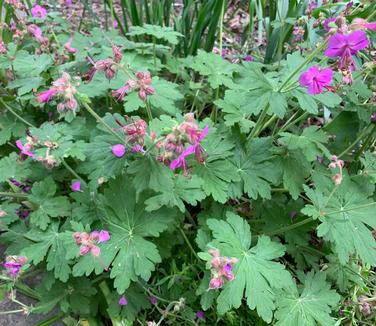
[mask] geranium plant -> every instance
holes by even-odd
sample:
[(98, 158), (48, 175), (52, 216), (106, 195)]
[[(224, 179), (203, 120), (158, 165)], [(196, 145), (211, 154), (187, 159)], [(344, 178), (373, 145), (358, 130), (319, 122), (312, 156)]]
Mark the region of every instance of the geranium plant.
[[(0, 313), (58, 313), (42, 325), (61, 319), (68, 325), (84, 324), (143, 325), (241, 325), (268, 324), (296, 326), (353, 324), (359, 321), (370, 324), (375, 322), (376, 255), (375, 152), (376, 113), (375, 98), (375, 4), (367, 1), (352, 1), (346, 4), (335, 1), (301, 2), (296, 16), (273, 21), (273, 27), (289, 31), (290, 38), (285, 50), (277, 49), (278, 55), (269, 56), (272, 42), (252, 48), (249, 53), (228, 54), (222, 41), (226, 2), (221, 2), (217, 47), (212, 53), (199, 50), (181, 58), (176, 56), (185, 36), (172, 28), (149, 24), (119, 29), (114, 23), (108, 31), (95, 27), (73, 31), (66, 20), (49, 6), (4, 0), (0, 47), (1, 88), (0, 107), (0, 241), (5, 247), (0, 278), (0, 290), (18, 305), (20, 309)], [(39, 285), (32, 289), (24, 281), (36, 274), (42, 275)], [(38, 302), (32, 307), (19, 300), (18, 293), (29, 295)], [(111, 1), (107, 1), (113, 21), (120, 21)], [(254, 2), (250, 1), (249, 8), (253, 14)]]

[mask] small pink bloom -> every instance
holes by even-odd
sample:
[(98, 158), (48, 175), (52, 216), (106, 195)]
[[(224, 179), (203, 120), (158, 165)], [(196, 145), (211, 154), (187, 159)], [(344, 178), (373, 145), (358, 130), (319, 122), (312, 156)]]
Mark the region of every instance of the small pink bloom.
[(145, 153), (145, 151), (141, 145), (137, 144), (131, 148), (132, 153), (136, 153), (139, 152), (143, 154)]
[(247, 62), (249, 62), (253, 61), (253, 59), (251, 55), (248, 55), (244, 56), (243, 60)]
[(202, 311), (197, 311), (196, 314), (196, 318), (201, 319), (199, 320), (203, 320), (205, 317), (205, 313)]
[(118, 304), (122, 306), (129, 304), (128, 303), (127, 299), (123, 296), (119, 299)]
[(332, 23), (335, 23), (336, 19), (335, 17), (330, 17), (332, 18), (328, 18), (324, 20), (324, 28), (326, 32), (329, 32), (331, 28)]
[(31, 146), (28, 144), (23, 145), (20, 139), (16, 141), (16, 145), (21, 151), (21, 153), (25, 155), (30, 157), (34, 157), (34, 155), (31, 150)]
[(154, 296), (150, 296), (149, 299), (149, 300), (152, 305), (156, 305), (157, 304), (157, 300)]
[(81, 188), (81, 182), (79, 181), (75, 181), (77, 182), (72, 183), (71, 187), (72, 191), (76, 192), (80, 192), (82, 191)]
[(51, 89), (42, 92), (36, 95), (37, 97), (37, 101), (40, 103), (46, 103), (50, 101), (57, 93), (57, 91), (53, 88), (49, 88)]
[(70, 6), (72, 5), (72, 0), (65, 0), (65, 5), (69, 7)]
[(351, 23), (351, 29), (356, 30), (361, 30), (368, 29), (374, 31), (376, 31), (376, 22), (368, 22), (367, 20), (360, 18), (355, 18)]
[(65, 43), (64, 47), (67, 52), (70, 53), (76, 53), (78, 51), (77, 48), (75, 48), (71, 47), (71, 43), (73, 42), (73, 37), (70, 37), (67, 43)]
[(224, 284), (224, 282), (222, 278), (221, 277), (218, 277), (211, 279), (209, 285), (209, 289), (217, 289), (221, 288)]
[(94, 241), (98, 241), (99, 239), (99, 232), (97, 231), (92, 231), (89, 236), (89, 239)]
[(88, 246), (86, 245), (82, 245), (81, 244), (80, 249), (79, 251), (81, 256), (85, 255), (92, 249)]
[(300, 75), (299, 81), (301, 86), (308, 86), (308, 94), (318, 94), (322, 93), (323, 88), (329, 86), (332, 82), (333, 75), (333, 71), (329, 68), (325, 68), (321, 70), (316, 66), (313, 66), (305, 72)]
[(4, 54), (7, 53), (7, 48), (5, 43), (1, 40), (0, 41), (0, 54)]
[(120, 144), (115, 144), (117, 145), (112, 146), (111, 151), (112, 149), (112, 152), (115, 156), (120, 158), (120, 157), (124, 156), (124, 155), (126, 151), (126, 149), (124, 145)]
[(101, 230), (99, 233), (98, 239), (98, 243), (106, 242), (106, 241), (110, 240), (110, 236), (109, 232), (105, 230)]
[(100, 254), (100, 249), (99, 247), (94, 245), (95, 246), (92, 246), (90, 250), (93, 256), (98, 257)]
[(112, 45), (112, 49), (114, 61), (118, 63), (121, 62), (123, 56), (121, 52), (120, 48), (115, 45)]
[(130, 89), (130, 87), (127, 82), (123, 87), (120, 88), (115, 91), (112, 92), (112, 95), (119, 101), (123, 100), (124, 96), (127, 94)]
[(41, 5), (35, 5), (31, 10), (32, 16), (36, 18), (45, 18), (47, 14), (47, 12), (45, 8), (40, 6)]

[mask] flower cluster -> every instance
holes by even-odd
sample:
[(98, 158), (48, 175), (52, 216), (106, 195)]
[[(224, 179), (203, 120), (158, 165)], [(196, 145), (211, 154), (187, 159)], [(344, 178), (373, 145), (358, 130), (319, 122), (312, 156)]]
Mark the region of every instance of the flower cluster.
[(208, 125), (201, 131), (195, 121), (193, 113), (189, 113), (184, 116), (184, 121), (172, 129), (170, 133), (166, 135), (165, 139), (156, 146), (164, 152), (157, 158), (161, 161), (169, 165), (170, 169), (174, 170), (178, 168), (183, 168), (185, 174), (188, 174), (188, 168), (186, 160), (187, 157), (193, 154), (198, 162), (203, 163), (205, 158), (203, 149), (200, 143), (206, 136), (209, 130)]
[(212, 256), (211, 265), (211, 279), (209, 285), (209, 290), (222, 288), (226, 280), (231, 281), (234, 279), (233, 269), (233, 265), (239, 260), (236, 258), (231, 258), (220, 256), (220, 251), (217, 249), (209, 249), (208, 252)]
[(58, 111), (61, 113), (65, 112), (66, 109), (69, 109), (75, 112), (77, 108), (78, 104), (74, 96), (77, 92), (76, 87), (72, 84), (70, 75), (63, 71), (62, 77), (53, 82), (51, 87), (47, 90), (37, 94), (37, 99), (39, 103), (45, 103), (49, 102), (52, 98), (56, 97), (61, 100), (62, 100), (57, 106)]
[(336, 185), (340, 185), (342, 181), (343, 177), (342, 170), (344, 166), (344, 161), (337, 158), (337, 156), (333, 155), (331, 158), (331, 163), (329, 164), (329, 168), (332, 169), (334, 169), (339, 168), (339, 172), (335, 174), (332, 178), (334, 182)]
[(100, 254), (100, 249), (97, 245), (97, 244), (105, 242), (109, 240), (110, 240), (110, 236), (109, 232), (105, 230), (100, 230), (102, 231), (92, 231), (91, 233), (83, 232), (76, 232), (73, 234), (73, 238), (78, 246), (79, 244), (80, 246), (80, 255), (85, 255), (90, 252), (91, 252), (93, 256), (99, 256)]
[(151, 76), (149, 72), (142, 72), (140, 71), (136, 73), (136, 80), (131, 79), (126, 81), (125, 85), (118, 89), (112, 92), (113, 95), (118, 101), (123, 100), (124, 96), (129, 92), (134, 90), (138, 91), (138, 95), (141, 100), (146, 100), (147, 95), (154, 95), (154, 88), (150, 86), (152, 80)]
[[(143, 145), (144, 143), (144, 138), (146, 134), (147, 127), (147, 123), (142, 119), (138, 119), (134, 121), (123, 126), (117, 119), (116, 121), (121, 127), (126, 136), (127, 143), (131, 145), (131, 151), (134, 153), (139, 152), (144, 153)], [(112, 152), (116, 157), (123, 157), (127, 149), (123, 144), (116, 144), (110, 148)]]
[[(17, 140), (16, 143), (17, 147), (21, 150), (20, 160), (25, 160), (28, 156), (35, 160), (40, 162), (46, 167), (50, 169), (58, 165), (60, 161), (54, 157), (51, 153), (51, 151), (59, 147), (58, 143), (50, 141), (46, 141), (42, 144), (38, 138), (27, 136), (26, 138), (27, 142), (23, 145), (21, 140)], [(35, 147), (41, 148), (46, 147), (46, 151), (44, 156), (35, 155), (33, 151)]]
[(89, 72), (87, 75), (89, 81), (91, 81), (97, 71), (102, 71), (104, 72), (107, 79), (110, 80), (115, 77), (114, 76), (118, 69), (118, 64), (121, 62), (122, 58), (122, 54), (120, 50), (117, 46), (113, 45), (112, 48), (113, 55), (112, 58), (108, 58), (100, 60), (96, 62), (95, 62), (89, 57), (88, 56), (88, 60), (93, 66), (93, 67)]
[(16, 278), (18, 275), (22, 266), (25, 265), (26, 261), (27, 261), (26, 257), (22, 256), (8, 256), (3, 264), (3, 266), (7, 271), (7, 275), (13, 278)]
[(43, 35), (41, 28), (34, 24), (32, 24), (27, 27), (28, 32), (33, 36), (36, 41), (42, 45), (47, 46), (48, 44), (48, 38), (44, 36)]

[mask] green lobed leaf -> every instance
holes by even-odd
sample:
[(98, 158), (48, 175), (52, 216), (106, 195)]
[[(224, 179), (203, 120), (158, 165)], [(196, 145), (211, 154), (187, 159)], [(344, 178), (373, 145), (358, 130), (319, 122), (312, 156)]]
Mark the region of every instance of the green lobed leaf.
[(325, 280), (326, 274), (322, 272), (315, 273), (310, 271), (305, 278), (304, 283), (304, 288), (299, 291), (296, 285), (293, 286), (287, 290), (279, 292), (277, 303), (277, 310), (275, 314), (277, 321), (276, 326), (299, 326), (334, 325), (335, 323), (334, 319), (330, 316), (330, 312), (334, 309), (340, 299), (340, 297), (335, 291), (330, 289), (330, 285)]
[(206, 222), (213, 234), (214, 240), (207, 245), (216, 248), (220, 250), (222, 256), (235, 257), (239, 260), (234, 266), (234, 280), (226, 284), (217, 299), (218, 307), (218, 312), (222, 314), (228, 311), (232, 308), (239, 308), (242, 303), (243, 296), (245, 297), (247, 304), (250, 309), (256, 309), (259, 316), (268, 323), (272, 320), (276, 297), (275, 290), (287, 287), (293, 283), (289, 273), (282, 264), (272, 261), (284, 255), (284, 246), (276, 242), (272, 242), (270, 238), (266, 236), (259, 236), (256, 246), (251, 247), (251, 232), (248, 223), (243, 219), (232, 213), (227, 213), (227, 221), (222, 220), (210, 219)]
[(27, 199), (32, 203), (37, 206), (37, 209), (32, 212), (30, 216), (30, 220), (32, 224), (36, 225), (43, 230), (45, 230), (50, 222), (50, 218), (55, 217), (63, 217), (71, 215), (71, 209), (70, 204), (67, 197), (62, 196), (54, 197), (56, 190), (56, 185), (51, 177), (49, 177), (42, 181), (34, 183), (31, 192)]
[(321, 222), (317, 229), (317, 235), (332, 243), (341, 263), (346, 264), (349, 260), (351, 255), (356, 253), (365, 263), (376, 266), (376, 252), (372, 249), (376, 247), (376, 242), (369, 227), (376, 229), (376, 222), (374, 218), (376, 215), (376, 203), (359, 189), (356, 184), (351, 181), (346, 174), (340, 186), (334, 189), (331, 194), (317, 189), (314, 190), (304, 186), (306, 194), (312, 202), (312, 205), (308, 204), (302, 209), (303, 213), (316, 219), (318, 218)]

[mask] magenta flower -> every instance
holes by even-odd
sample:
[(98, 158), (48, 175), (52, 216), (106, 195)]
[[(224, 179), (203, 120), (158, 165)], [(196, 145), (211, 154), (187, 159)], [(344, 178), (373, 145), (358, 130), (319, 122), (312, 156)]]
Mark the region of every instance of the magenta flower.
[(352, 56), (356, 54), (361, 50), (369, 46), (369, 42), (364, 31), (355, 31), (351, 33), (346, 35), (345, 34), (337, 33), (330, 37), (328, 43), (328, 47), (325, 52), (325, 55), (332, 58), (335, 57), (339, 57), (339, 68), (346, 69), (355, 70), (355, 64)]
[(171, 162), (169, 166), (171, 170), (175, 170), (181, 166), (186, 174), (187, 170), (186, 158), (190, 155), (194, 153), (196, 157), (196, 159), (200, 162), (202, 162), (202, 148), (200, 144), (200, 143), (206, 136), (208, 134), (209, 128), (207, 125), (201, 132), (196, 141), (195, 144), (188, 146), (176, 159)]
[(203, 320), (205, 317), (205, 313), (202, 311), (197, 311), (196, 314), (196, 318), (200, 320)]
[(253, 59), (251, 55), (248, 55), (244, 56), (243, 60), (247, 62), (249, 62), (253, 61)]
[(333, 75), (333, 71), (329, 68), (325, 68), (321, 70), (316, 66), (313, 66), (309, 69), (300, 75), (299, 81), (301, 86), (308, 86), (308, 93), (313, 95), (322, 93), (323, 88), (329, 86), (332, 82)]
[(149, 299), (149, 300), (152, 305), (156, 305), (157, 304), (157, 300), (154, 296), (150, 296)]
[(31, 10), (32, 16), (36, 18), (45, 18), (47, 14), (47, 12), (45, 8), (40, 6), (41, 5), (35, 5)]
[(99, 232), (98, 239), (98, 243), (106, 242), (106, 241), (110, 240), (110, 235), (108, 231), (106, 230), (102, 230)]
[(81, 182), (79, 181), (75, 181), (77, 182), (72, 183), (71, 187), (72, 191), (76, 192), (80, 192), (82, 191), (81, 188)]
[(27, 260), (26, 257), (22, 256), (9, 256), (5, 259), (7, 260), (2, 264), (4, 268), (8, 270), (7, 272), (8, 276), (13, 277), (11, 278), (16, 278), (18, 275), (22, 266), (26, 263)]
[(53, 88), (51, 88), (47, 90), (40, 93), (36, 95), (37, 97), (37, 101), (40, 103), (46, 103), (50, 101), (57, 93), (57, 91)]
[(128, 83), (128, 81), (125, 85), (118, 89), (112, 92), (112, 95), (117, 99), (115, 100), (121, 101), (131, 88), (130, 87)]
[(329, 32), (331, 28), (330, 25), (332, 23), (336, 21), (336, 18), (334, 17), (330, 17), (332, 18), (328, 18), (324, 20), (324, 24), (323, 25), (326, 32)]
[(171, 170), (174, 170), (178, 168), (182, 167), (184, 171), (187, 171), (187, 167), (186, 158), (190, 155), (196, 152), (195, 151), (194, 145), (191, 145), (180, 154), (176, 159), (171, 162), (169, 166)]
[(129, 304), (128, 303), (127, 299), (123, 296), (119, 299), (118, 304), (122, 306)]
[(32, 149), (30, 145), (28, 144), (23, 145), (20, 139), (16, 141), (16, 146), (20, 149), (22, 154), (30, 157), (34, 157), (34, 155), (31, 150)]
[(125, 154), (126, 150), (125, 146), (121, 144), (117, 144), (113, 146), (112, 147), (111, 149), (113, 154), (117, 157), (121, 158)]
[(132, 153), (136, 153), (139, 152), (143, 154), (145, 153), (145, 151), (144, 149), (141, 145), (138, 144), (134, 145), (131, 149)]

